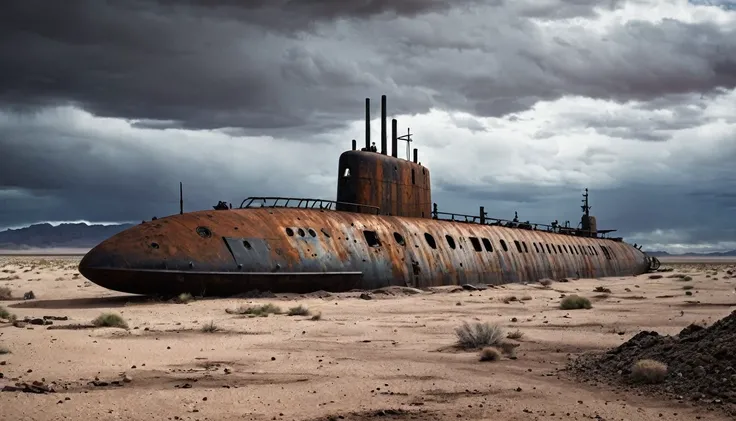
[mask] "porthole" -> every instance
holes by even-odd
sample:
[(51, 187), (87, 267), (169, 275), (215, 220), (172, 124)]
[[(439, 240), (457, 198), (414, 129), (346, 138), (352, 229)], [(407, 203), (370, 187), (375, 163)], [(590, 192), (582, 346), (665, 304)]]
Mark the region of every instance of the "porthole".
[(200, 226), (196, 228), (196, 231), (199, 236), (203, 238), (210, 238), (212, 235), (212, 233), (209, 228), (208, 228), (204, 226)]
[(478, 238), (474, 237), (469, 237), (469, 239), (475, 251), (478, 252), (482, 251), (481, 243), (480, 242)]
[(491, 243), (489, 239), (485, 238), (482, 238), (482, 242), (486, 251), (489, 252), (493, 252), (493, 248)]
[(427, 233), (424, 234), (425, 239), (428, 244), (432, 249), (436, 249), (437, 248), (436, 243), (434, 238), (431, 234)]
[(499, 240), (503, 250), (507, 252), (508, 250), (507, 244), (506, 244), (505, 240), (501, 239), (502, 240)]
[(294, 232), (292, 228), (286, 228), (285, 230), (287, 235), (290, 236), (294, 236)]
[(402, 246), (406, 246), (405, 240), (401, 234), (397, 232), (394, 232), (393, 235), (395, 240), (398, 244)]
[(246, 240), (243, 240), (243, 244), (245, 248), (245, 249), (250, 250), (252, 249), (252, 247), (250, 243)]
[(316, 233), (313, 229), (309, 228), (311, 229), (308, 229), (308, 233), (311, 235), (309, 236), (316, 237)]
[(522, 253), (522, 250), (520, 242), (518, 240), (514, 240), (515, 245), (518, 252), (521, 253)]
[(299, 228), (298, 231), (297, 231), (300, 236), (303, 237), (305, 236), (305, 231), (301, 228)]
[(330, 238), (331, 237), (329, 233), (325, 228), (321, 228), (321, 232), (328, 238)]
[(364, 230), (363, 233), (369, 247), (380, 247), (381, 245), (380, 239), (378, 237), (377, 233), (374, 231)]
[(151, 242), (150, 245), (151, 248), (155, 249), (159, 249), (159, 244), (155, 242)]
[(454, 240), (450, 235), (446, 235), (446, 240), (448, 244), (451, 249), (456, 249), (456, 245)]

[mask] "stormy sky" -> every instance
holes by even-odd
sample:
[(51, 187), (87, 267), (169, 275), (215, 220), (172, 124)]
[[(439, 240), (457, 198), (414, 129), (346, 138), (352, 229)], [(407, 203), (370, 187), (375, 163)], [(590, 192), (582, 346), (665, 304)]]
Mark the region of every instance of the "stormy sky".
[[(338, 156), (356, 139), (361, 146), (364, 138), (364, 98), (372, 97), (372, 140), (380, 139), (380, 95), (388, 95), (388, 118), (398, 118), (400, 132), (412, 129), (421, 162), (432, 170), (433, 198), (441, 210), (474, 214), (482, 204), (491, 216), (511, 218), (516, 210), (521, 220), (580, 222), (580, 195), (587, 186), (599, 228), (616, 228), (627, 241), (670, 252), (736, 250), (736, 8), (733, 1), (551, 0), (171, 0), (84, 1), (5, 0), (0, 15), (0, 229), (45, 221), (137, 221), (178, 212), (178, 182), (184, 182), (185, 210), (206, 209), (224, 199), (236, 206), (247, 196), (270, 195), (335, 198)], [(405, 157), (405, 143), (401, 143), (398, 156)]]

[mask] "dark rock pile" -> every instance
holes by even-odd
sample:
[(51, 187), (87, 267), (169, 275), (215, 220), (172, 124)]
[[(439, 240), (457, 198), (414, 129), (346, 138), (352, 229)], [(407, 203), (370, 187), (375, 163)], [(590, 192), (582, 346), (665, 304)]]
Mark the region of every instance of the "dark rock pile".
[[(721, 406), (729, 413), (736, 414), (736, 310), (728, 316), (705, 328), (695, 325), (688, 326), (675, 336), (664, 336), (652, 331), (642, 331), (620, 346), (602, 354), (592, 354), (584, 355), (570, 363), (568, 370), (586, 382), (606, 381), (611, 384), (626, 385), (643, 388), (653, 392), (661, 392), (682, 400), (696, 401)], [(631, 374), (633, 365), (641, 359), (651, 359), (666, 364), (668, 368), (666, 377), (663, 383), (654, 385), (637, 385)]]

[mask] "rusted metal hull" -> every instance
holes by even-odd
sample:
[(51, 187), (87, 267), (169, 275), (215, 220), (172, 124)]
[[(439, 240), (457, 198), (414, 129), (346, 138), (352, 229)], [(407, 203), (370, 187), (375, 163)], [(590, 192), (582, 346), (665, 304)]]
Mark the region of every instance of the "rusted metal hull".
[(440, 220), (294, 208), (250, 208), (218, 211), (201, 211), (171, 216), (144, 223), (113, 236), (90, 251), (80, 263), (80, 273), (91, 281), (108, 289), (139, 294), (173, 294), (185, 292), (209, 295), (231, 295), (256, 289), (276, 292), (345, 291), (358, 288), (370, 289), (394, 285), (420, 287), (474, 283), (497, 284), (538, 280), (544, 278), (625, 276), (645, 273), (649, 267), (647, 255), (628, 244), (606, 239), (581, 237), (529, 230)]

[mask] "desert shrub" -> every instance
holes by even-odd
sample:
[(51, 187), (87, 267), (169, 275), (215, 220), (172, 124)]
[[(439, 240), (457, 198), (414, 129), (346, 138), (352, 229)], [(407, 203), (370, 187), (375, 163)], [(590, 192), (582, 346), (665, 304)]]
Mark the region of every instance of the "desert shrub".
[(642, 383), (660, 383), (664, 381), (666, 377), (668, 368), (666, 364), (650, 359), (644, 359), (636, 362), (632, 368), (631, 376), (634, 381)]
[(10, 349), (4, 346), (0, 345), (0, 355), (10, 354), (11, 353)]
[(316, 321), (321, 320), (322, 315), (321, 312), (317, 312), (319, 313), (314, 314), (311, 318), (312, 321)]
[(594, 289), (594, 292), (604, 293), (608, 293), (609, 294), (613, 292), (608, 288), (601, 286), (599, 286)]
[(652, 274), (654, 275), (649, 275), (649, 279), (658, 279), (663, 278), (663, 275), (657, 274)]
[(219, 329), (214, 322), (215, 321), (210, 321), (202, 326), (201, 331), (207, 333), (212, 333), (218, 331)]
[(529, 301), (533, 299), (531, 296), (527, 295), (520, 297), (521, 302), (522, 301)]
[(464, 349), (477, 349), (490, 346), (498, 345), (504, 337), (503, 329), (499, 326), (488, 323), (475, 323), (471, 326), (468, 322), (464, 322), (461, 326), (455, 329), (455, 331), (458, 341), (458, 346)]
[(255, 316), (266, 317), (270, 314), (281, 314), (282, 312), (281, 308), (271, 303), (267, 303), (259, 306), (241, 306), (234, 310), (226, 310), (226, 312), (233, 314), (250, 315)]
[(129, 327), (123, 317), (117, 314), (113, 313), (103, 313), (92, 321), (92, 324), (97, 327), (116, 327), (126, 329)]
[(681, 288), (684, 290), (690, 290), (694, 288), (694, 286), (690, 285), (685, 285)]
[(517, 330), (510, 332), (507, 334), (507, 338), (516, 340), (521, 339), (524, 335), (524, 333), (517, 329)]
[(494, 347), (486, 347), (481, 350), (480, 357), (480, 361), (499, 361), (502, 356), (501, 351)]
[(593, 307), (589, 299), (576, 295), (570, 295), (563, 298), (560, 303), (560, 308), (565, 310), (584, 309), (589, 309)]
[(0, 288), (0, 300), (9, 300), (13, 298), (12, 296), (12, 292), (10, 288), (3, 286), (1, 287)]
[(299, 306), (291, 307), (288, 312), (288, 316), (306, 316), (310, 314), (310, 312), (308, 308), (302, 305), (297, 305)]
[(13, 315), (4, 307), (0, 306), (0, 319), (5, 319), (9, 320), (11, 319)]
[(177, 303), (186, 304), (194, 300), (194, 298), (192, 294), (188, 293), (182, 293), (177, 296), (174, 301)]
[(539, 282), (541, 285), (545, 287), (549, 287), (552, 283), (553, 281), (550, 279), (544, 278), (546, 279), (541, 279)]
[(519, 301), (517, 300), (519, 299), (515, 296), (508, 296), (503, 298), (502, 297), (502, 302), (508, 304), (511, 302)]

